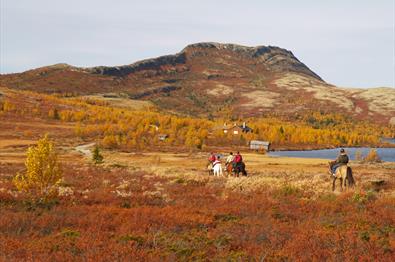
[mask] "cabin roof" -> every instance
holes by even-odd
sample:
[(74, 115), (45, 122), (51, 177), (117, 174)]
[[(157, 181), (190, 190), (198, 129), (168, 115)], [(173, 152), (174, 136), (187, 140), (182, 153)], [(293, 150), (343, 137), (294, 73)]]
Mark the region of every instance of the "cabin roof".
[(256, 145), (263, 145), (267, 146), (270, 145), (270, 142), (266, 141), (255, 140), (251, 140), (250, 142), (250, 146), (251, 144)]

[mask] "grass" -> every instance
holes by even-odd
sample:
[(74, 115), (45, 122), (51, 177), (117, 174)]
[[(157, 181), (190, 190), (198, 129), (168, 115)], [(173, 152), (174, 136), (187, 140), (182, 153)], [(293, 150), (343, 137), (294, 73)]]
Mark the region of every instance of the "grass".
[[(11, 196), (14, 189), (9, 179), (22, 165), (17, 163), (1, 164), (0, 188), (5, 188), (0, 195), (2, 218), (0, 225), (0, 237), (1, 259), (8, 260), (35, 258), (41, 261), (60, 260), (126, 260), (133, 255), (136, 261), (157, 260), (171, 261), (178, 260), (257, 260), (263, 257), (270, 260), (284, 259), (291, 260), (319, 260), (330, 257), (346, 260), (350, 257), (361, 260), (377, 256), (384, 261), (392, 258), (393, 250), (394, 199), (389, 192), (369, 192), (360, 187), (353, 191), (333, 194), (330, 190), (331, 183), (324, 164), (308, 167), (306, 160), (293, 159), (294, 163), (282, 163), (283, 159), (245, 154), (246, 163), (251, 159), (249, 169), (253, 175), (246, 178), (214, 178), (197, 168), (201, 163), (204, 168), (205, 154), (196, 154), (192, 157), (185, 154), (158, 153), (161, 161), (153, 167), (149, 165), (155, 153), (135, 155), (132, 162), (129, 154), (106, 151), (108, 164), (98, 167), (83, 161), (65, 162), (65, 184), (72, 189), (73, 195), (60, 197), (57, 203), (49, 209), (38, 207), (27, 209), (22, 205), (23, 196)], [(358, 165), (355, 172), (358, 184), (365, 185), (372, 184), (365, 179), (379, 175), (390, 179), (394, 170), (379, 167)], [(328, 245), (336, 252), (327, 255)], [(278, 161), (278, 165), (264, 165), (264, 163)], [(369, 167), (369, 173), (358, 172)], [(394, 187), (390, 186), (386, 190), (392, 192)], [(265, 170), (259, 170), (260, 166), (266, 166)]]

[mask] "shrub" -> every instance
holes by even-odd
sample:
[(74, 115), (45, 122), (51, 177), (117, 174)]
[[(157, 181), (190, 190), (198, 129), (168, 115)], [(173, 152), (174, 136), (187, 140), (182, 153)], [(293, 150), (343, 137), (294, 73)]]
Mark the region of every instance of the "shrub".
[(355, 152), (355, 160), (360, 162), (361, 160), (362, 162), (363, 158), (361, 150), (357, 149)]
[(381, 162), (381, 160), (378, 154), (377, 153), (376, 149), (371, 149), (368, 154), (364, 159), (364, 162), (374, 163)]
[(96, 165), (97, 164), (103, 163), (103, 157), (100, 152), (100, 149), (98, 145), (96, 145), (93, 151), (92, 158), (92, 159)]
[(41, 202), (46, 202), (57, 196), (58, 192), (57, 188), (62, 178), (62, 171), (59, 164), (53, 143), (49, 141), (48, 137), (46, 134), (45, 137), (39, 140), (37, 146), (32, 146), (27, 149), (27, 158), (25, 163), (26, 169), (26, 173), (19, 173), (14, 177), (13, 182), (19, 191), (27, 193), (33, 200)]
[(48, 117), (56, 120), (60, 120), (60, 116), (58, 111), (55, 107), (54, 109), (51, 109), (48, 113)]

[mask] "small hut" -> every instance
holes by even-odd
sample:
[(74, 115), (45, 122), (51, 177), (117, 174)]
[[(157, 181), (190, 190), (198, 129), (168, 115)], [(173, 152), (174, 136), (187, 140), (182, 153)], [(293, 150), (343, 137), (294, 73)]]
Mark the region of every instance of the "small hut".
[(251, 140), (249, 144), (251, 150), (262, 151), (269, 151), (270, 147), (270, 142), (266, 141), (252, 140)]

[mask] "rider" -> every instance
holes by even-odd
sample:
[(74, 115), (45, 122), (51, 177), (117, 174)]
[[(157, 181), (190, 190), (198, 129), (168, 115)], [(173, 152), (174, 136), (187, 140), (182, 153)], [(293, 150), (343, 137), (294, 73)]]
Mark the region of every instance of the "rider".
[(219, 156), (214, 160), (213, 164), (213, 168), (216, 164), (221, 164), (220, 156)]
[(230, 164), (233, 163), (234, 159), (234, 157), (233, 152), (230, 152), (228, 157), (227, 157), (225, 165), (226, 167)]
[(338, 167), (342, 165), (347, 165), (348, 161), (349, 163), (349, 158), (344, 149), (342, 147), (340, 150), (340, 154), (338, 155), (336, 160), (331, 162), (331, 167), (332, 173), (335, 177), (335, 172)]
[(240, 153), (241, 152), (237, 152), (236, 156), (235, 157), (233, 162), (234, 166), (234, 168), (242, 163), (242, 157)]
[(216, 160), (216, 155), (212, 152), (211, 152), (209, 157), (208, 160), (212, 165)]

